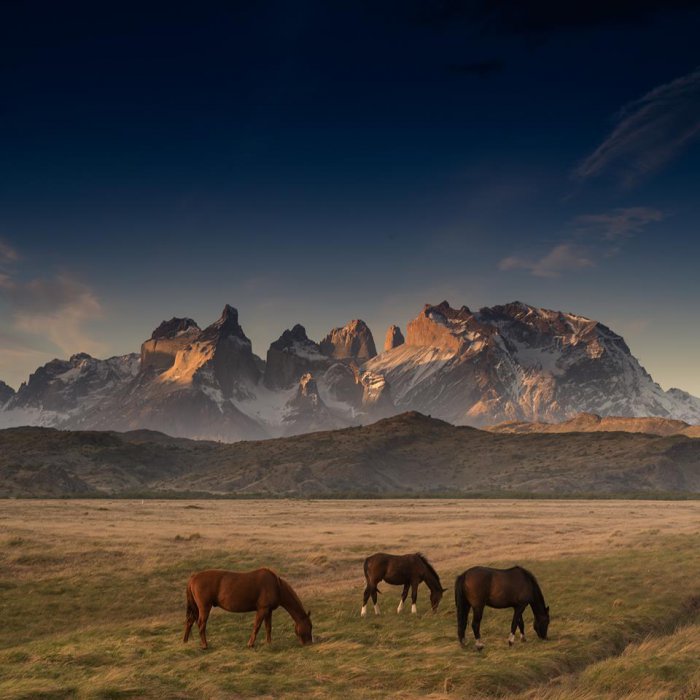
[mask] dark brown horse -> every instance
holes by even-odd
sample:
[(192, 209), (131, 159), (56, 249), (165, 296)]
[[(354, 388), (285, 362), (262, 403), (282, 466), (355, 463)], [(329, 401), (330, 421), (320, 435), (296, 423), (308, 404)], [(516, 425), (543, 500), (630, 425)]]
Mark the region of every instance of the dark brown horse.
[(378, 583), (383, 580), (388, 584), (404, 586), (397, 613), (401, 613), (410, 586), (412, 590), (412, 613), (416, 613), (417, 590), (420, 583), (424, 581), (431, 591), (430, 599), (433, 612), (437, 610), (444, 591), (437, 573), (425, 557), (420, 553), (401, 555), (394, 555), (383, 553), (376, 553), (367, 558), (364, 563), (364, 572), (367, 584), (364, 593), (361, 616), (365, 617), (368, 599), (371, 595), (376, 615), (380, 613), (377, 601)]
[(305, 610), (299, 598), (290, 585), (270, 569), (262, 568), (250, 572), (240, 573), (221, 570), (206, 570), (193, 574), (188, 581), (186, 596), (187, 600), (185, 632), (183, 641), (187, 643), (193, 623), (198, 623), (202, 649), (207, 649), (206, 624), (212, 607), (219, 607), (230, 612), (256, 612), (252, 633), (248, 643), (249, 648), (254, 646), (257, 634), (264, 620), (266, 628), (266, 642), (271, 642), (271, 630), (272, 612), (281, 605), (290, 615), (295, 622), (295, 633), (302, 644), (312, 643), (312, 625), (309, 612)]
[(481, 650), (484, 646), (480, 638), (480, 625), (484, 607), (487, 606), (499, 609), (513, 607), (514, 611), (508, 645), (513, 645), (516, 627), (520, 629), (521, 641), (525, 642), (524, 624), (522, 613), (529, 604), (534, 614), (534, 630), (540, 638), (546, 639), (550, 618), (541, 589), (534, 575), (522, 567), (516, 566), (508, 569), (498, 569), (486, 567), (473, 567), (458, 576), (455, 582), (455, 598), (457, 613), (458, 640), (463, 644), (470, 607), (473, 609), (472, 629), (476, 640), (476, 649)]

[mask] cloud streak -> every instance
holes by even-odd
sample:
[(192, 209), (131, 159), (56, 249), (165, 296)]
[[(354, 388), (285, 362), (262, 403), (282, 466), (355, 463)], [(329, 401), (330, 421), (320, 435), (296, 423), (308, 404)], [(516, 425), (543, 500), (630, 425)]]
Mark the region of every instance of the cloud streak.
[(595, 267), (601, 258), (609, 258), (619, 253), (624, 241), (641, 232), (649, 224), (663, 219), (665, 215), (659, 210), (647, 207), (632, 207), (616, 209), (602, 214), (578, 216), (571, 221), (569, 238), (555, 245), (543, 255), (536, 257), (525, 255), (511, 255), (500, 260), (498, 266), (501, 271), (524, 270), (537, 277), (546, 278), (556, 278), (567, 272), (579, 271)]
[(11, 320), (5, 325), (0, 337), (0, 352), (5, 358), (12, 357), (20, 364), (22, 359), (32, 363), (26, 370), (33, 370), (39, 357), (45, 361), (58, 351), (66, 355), (81, 351), (100, 355), (106, 348), (102, 342), (93, 338), (87, 327), (90, 322), (102, 317), (103, 313), (101, 303), (93, 291), (85, 284), (66, 273), (25, 281), (18, 274), (16, 263), (22, 259), (19, 253), (7, 243), (0, 240), (0, 298)]
[(639, 99), (625, 106), (619, 114), (617, 125), (605, 140), (573, 170), (572, 176), (575, 180), (584, 181), (613, 170), (625, 187), (633, 187), (644, 177), (666, 165), (700, 136), (700, 67), (689, 74), (655, 88)]

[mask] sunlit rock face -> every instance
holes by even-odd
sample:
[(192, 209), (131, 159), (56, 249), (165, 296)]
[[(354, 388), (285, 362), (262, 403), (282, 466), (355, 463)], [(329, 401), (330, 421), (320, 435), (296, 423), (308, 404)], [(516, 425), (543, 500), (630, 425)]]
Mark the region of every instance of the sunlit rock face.
[(360, 362), (367, 360), (377, 355), (372, 333), (363, 320), (354, 320), (339, 328), (335, 328), (320, 342), (320, 350), (325, 355), (336, 359), (353, 360)]
[(386, 334), (384, 346), (384, 351), (390, 350), (403, 344), (405, 341), (404, 337), (400, 329), (397, 325), (391, 325), (388, 329)]
[(141, 347), (141, 370), (153, 369), (157, 371), (169, 369), (174, 362), (177, 354), (198, 337), (201, 331), (195, 322), (190, 318), (174, 318), (162, 322), (153, 332), (150, 339), (144, 341)]
[(274, 341), (268, 350), (264, 376), (265, 386), (272, 389), (286, 388), (295, 385), (303, 375), (309, 372), (316, 373), (327, 369), (332, 362), (326, 356), (321, 353), (319, 345), (308, 338), (304, 327), (297, 323), (291, 330), (285, 330), (278, 340)]

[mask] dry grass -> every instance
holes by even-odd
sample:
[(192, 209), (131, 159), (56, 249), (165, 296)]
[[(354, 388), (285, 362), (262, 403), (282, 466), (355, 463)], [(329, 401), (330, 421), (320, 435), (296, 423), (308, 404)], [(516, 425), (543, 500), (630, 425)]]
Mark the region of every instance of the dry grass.
[[(305, 696), (310, 697), (455, 697), (600, 698), (691, 698), (700, 696), (698, 598), (700, 586), (700, 503), (617, 501), (274, 501), (0, 501), (0, 698)], [(394, 613), (400, 590), (383, 584), (382, 616), (360, 619), (363, 557), (376, 550), (426, 552), (450, 589), (455, 575), (472, 564), (527, 565), (537, 574), (553, 613), (550, 642), (535, 640), (509, 649), (506, 642), (511, 612), (487, 610), (482, 628), (487, 650), (460, 649), (455, 638), (454, 605), (448, 592), (437, 615), (427, 614), (427, 592), (421, 587), (418, 616)], [(304, 649), (297, 645), (288, 615), (278, 610), (273, 617), (273, 645), (245, 649), (252, 617), (214, 611), (209, 626), (210, 651), (200, 652), (195, 641), (183, 646), (184, 587), (190, 571), (214, 566), (242, 570), (263, 565), (273, 566), (293, 584), (312, 613), (318, 644)]]

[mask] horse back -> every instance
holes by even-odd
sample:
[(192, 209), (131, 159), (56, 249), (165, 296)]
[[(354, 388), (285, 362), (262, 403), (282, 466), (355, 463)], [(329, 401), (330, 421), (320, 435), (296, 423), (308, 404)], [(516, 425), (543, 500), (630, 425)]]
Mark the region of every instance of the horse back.
[(276, 608), (279, 604), (279, 581), (277, 575), (269, 569), (264, 568), (248, 572), (236, 572), (218, 569), (206, 570), (195, 573), (190, 578), (188, 586), (197, 600), (207, 605), (217, 606), (232, 612), (248, 612), (264, 607)]
[(509, 569), (499, 569), (478, 566), (468, 569), (464, 574), (464, 587), (467, 598), (471, 605), (486, 605), (496, 608), (503, 608), (531, 602), (533, 594), (531, 579), (522, 568), (517, 566)]
[(400, 555), (396, 555), (380, 552), (372, 555), (365, 560), (365, 574), (368, 581), (378, 582), (383, 580), (390, 584), (399, 585), (406, 583), (411, 582), (419, 570), (419, 566), (416, 561), (418, 555), (412, 554)]

